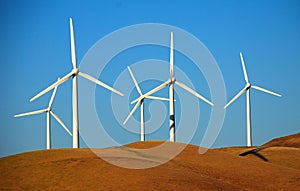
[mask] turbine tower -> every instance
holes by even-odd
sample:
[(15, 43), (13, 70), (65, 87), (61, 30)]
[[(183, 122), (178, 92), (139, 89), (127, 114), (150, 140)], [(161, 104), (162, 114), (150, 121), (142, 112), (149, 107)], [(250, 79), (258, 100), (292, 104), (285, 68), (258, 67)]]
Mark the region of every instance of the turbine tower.
[(71, 49), (72, 63), (73, 67), (72, 71), (63, 77), (63, 78), (49, 86), (49, 87), (45, 89), (29, 100), (32, 101), (36, 99), (49, 91), (59, 85), (63, 83), (69, 79), (72, 78), (72, 99), (73, 119), (73, 148), (78, 148), (79, 144), (79, 135), (78, 110), (78, 75), (79, 75), (113, 92), (122, 96), (123, 96), (123, 94), (102, 82), (91, 76), (85, 73), (79, 71), (76, 61), (76, 54), (75, 47), (74, 34), (72, 18), (70, 18), (70, 31)]
[[(213, 103), (208, 100), (201, 95), (184, 84), (176, 80), (174, 76), (174, 49), (173, 36), (173, 32), (171, 32), (170, 37), (170, 78), (164, 83), (158, 86), (152, 90), (143, 95), (142, 97), (146, 97), (164, 88), (169, 85), (169, 115), (170, 119), (169, 123), (170, 133), (170, 142), (175, 142), (175, 112), (174, 101), (175, 103), (174, 96), (174, 84), (175, 84), (189, 92), (207, 103), (213, 107)], [(135, 103), (140, 99), (136, 99), (131, 103)]]
[(125, 120), (124, 119), (123, 125), (125, 125), (129, 119), (131, 117), (138, 107), (139, 106), (141, 106), (140, 110), (141, 114), (140, 112), (141, 120), (140, 118), (141, 128), (141, 141), (145, 141), (145, 132), (144, 115), (144, 100), (145, 98), (149, 99), (158, 100), (169, 100), (168, 98), (164, 98), (153, 96), (149, 96), (151, 95), (144, 97), (144, 96), (136, 80), (136, 79), (133, 74), (129, 66), (128, 65), (128, 69), (132, 79), (135, 85), (137, 90), (140, 95), (136, 104), (129, 114)]
[(46, 146), (47, 150), (51, 149), (51, 130), (50, 132), (51, 116), (49, 115), (52, 115), (60, 124), (66, 131), (68, 134), (72, 136), (72, 134), (66, 126), (62, 121), (52, 110), (52, 106), (57, 89), (57, 86), (56, 86), (53, 91), (51, 98), (49, 101), (48, 108), (40, 110), (30, 112), (14, 115), (14, 117), (19, 117), (23, 116), (34, 115), (44, 113), (46, 113), (47, 119), (46, 123), (47, 127), (46, 132), (47, 132), (46, 139)]
[(224, 107), (224, 109), (225, 109), (239, 97), (246, 91), (246, 112), (247, 136), (247, 146), (250, 147), (252, 146), (252, 141), (251, 116), (251, 110), (250, 93), (250, 89), (252, 88), (266, 93), (280, 97), (281, 97), (281, 95), (273, 92), (271, 91), (258, 86), (251, 85), (251, 84), (249, 81), (245, 65), (242, 53), (240, 51), (240, 58), (242, 65), (244, 76), (245, 81), (246, 83), (245, 87), (228, 102)]

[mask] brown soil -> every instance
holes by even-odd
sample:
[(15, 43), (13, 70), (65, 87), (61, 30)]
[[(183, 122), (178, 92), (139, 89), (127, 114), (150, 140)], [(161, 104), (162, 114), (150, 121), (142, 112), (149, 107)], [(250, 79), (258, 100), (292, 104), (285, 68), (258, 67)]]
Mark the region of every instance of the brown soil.
[[(268, 160), (267, 162), (251, 154), (243, 156), (238, 155), (255, 148), (237, 148), (215, 149), (208, 150), (205, 154), (199, 154), (199, 147), (191, 145), (186, 145), (179, 143), (165, 143), (158, 141), (148, 141), (140, 144), (140, 142), (131, 144), (126, 147), (119, 147), (104, 149), (95, 149), (93, 153), (90, 149), (57, 149), (46, 151), (38, 151), (20, 154), (2, 158), (0, 160), (0, 190), (190, 190), (273, 190), (299, 190), (300, 185), (299, 148), (273, 147), (258, 151)], [(146, 169), (131, 169), (119, 167), (111, 164), (98, 157), (95, 153), (99, 154), (116, 163), (133, 165), (133, 167), (137, 167), (143, 164), (156, 164), (160, 162), (169, 151), (175, 150), (183, 146), (186, 146), (180, 154), (165, 164)], [(155, 148), (162, 145), (167, 145), (158, 152), (142, 152), (146, 148)], [(118, 157), (113, 154), (119, 153)], [(136, 150), (129, 149), (136, 148)]]

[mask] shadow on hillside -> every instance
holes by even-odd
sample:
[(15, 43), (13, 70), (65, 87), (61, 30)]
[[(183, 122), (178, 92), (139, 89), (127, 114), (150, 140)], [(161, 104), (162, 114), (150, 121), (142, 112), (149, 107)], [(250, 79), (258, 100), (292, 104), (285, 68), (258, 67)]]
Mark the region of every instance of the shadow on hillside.
[(260, 148), (256, 148), (242, 153), (238, 155), (241, 156), (245, 156), (250, 155), (250, 154), (255, 156), (261, 159), (266, 162), (268, 162), (268, 159), (258, 152), (260, 151), (267, 148), (268, 147), (258, 147)]

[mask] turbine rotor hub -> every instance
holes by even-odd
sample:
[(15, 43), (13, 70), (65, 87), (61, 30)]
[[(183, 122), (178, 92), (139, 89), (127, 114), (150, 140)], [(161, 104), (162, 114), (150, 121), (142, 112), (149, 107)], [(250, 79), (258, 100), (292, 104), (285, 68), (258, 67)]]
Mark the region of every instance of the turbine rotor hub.
[(141, 95), (138, 100), (138, 101), (142, 101), (141, 102), (146, 98), (145, 95)]
[(251, 84), (249, 82), (248, 84), (247, 82), (246, 87), (247, 90), (251, 88)]
[(171, 82), (169, 83), (174, 84), (175, 83), (176, 79), (177, 78), (173, 77), (171, 78)]
[(72, 73), (73, 77), (74, 76), (78, 74), (79, 72), (78, 68), (76, 68), (72, 70), (73, 75)]

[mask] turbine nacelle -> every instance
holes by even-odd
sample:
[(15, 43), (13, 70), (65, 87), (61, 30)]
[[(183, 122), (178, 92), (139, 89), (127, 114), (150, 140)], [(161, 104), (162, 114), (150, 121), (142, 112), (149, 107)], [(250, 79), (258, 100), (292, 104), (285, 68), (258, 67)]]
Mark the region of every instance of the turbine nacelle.
[(251, 84), (249, 83), (247, 83), (245, 87), (246, 91), (247, 90), (251, 88)]
[(176, 80), (176, 78), (175, 77), (171, 77), (170, 80), (170, 84), (175, 84)]
[(79, 71), (79, 69), (78, 68), (74, 68), (73, 70), (72, 68), (71, 74), (72, 72), (72, 76), (74, 76), (78, 75)]

